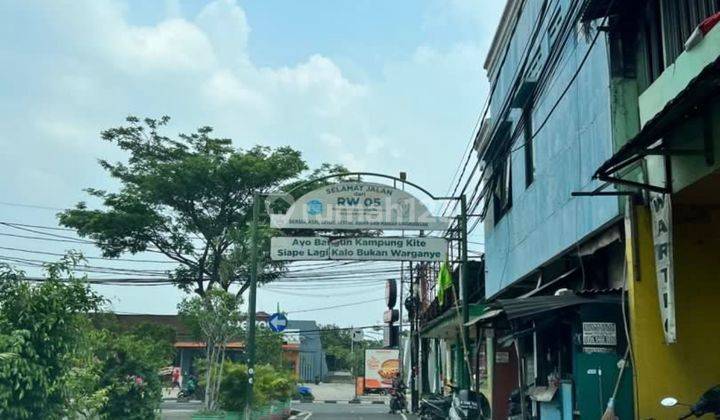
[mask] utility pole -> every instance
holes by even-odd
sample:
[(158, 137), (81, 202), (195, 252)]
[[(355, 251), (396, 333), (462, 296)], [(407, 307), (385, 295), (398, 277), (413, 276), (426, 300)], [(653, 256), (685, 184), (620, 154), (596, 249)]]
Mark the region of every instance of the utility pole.
[(410, 289), (409, 293), (411, 301), (410, 309), (408, 312), (410, 324), (410, 338), (409, 342), (410, 360), (411, 367), (410, 368), (411, 412), (415, 412), (417, 410), (418, 400), (418, 393), (416, 387), (417, 379), (416, 381), (418, 362), (417, 353), (418, 349), (417, 336), (417, 331), (416, 327), (418, 312), (418, 300), (416, 296), (416, 290), (414, 286), (415, 279), (412, 262), (409, 263), (410, 285)]
[(467, 208), (466, 195), (463, 193), (460, 197), (460, 216), (459, 223), (461, 239), (460, 240), (461, 265), (460, 270), (460, 291), (462, 303), (462, 329), (463, 353), (464, 359), (461, 364), (464, 367), (461, 369), (462, 375), (460, 379), (460, 383), (461, 389), (469, 389), (470, 385), (470, 375), (468, 363), (469, 357), (469, 329), (466, 325), (469, 319), (469, 302), (468, 265), (467, 222)]
[(246, 349), (247, 353), (248, 380), (247, 387), (247, 399), (245, 411), (245, 418), (249, 420), (251, 417), (254, 382), (255, 346), (256, 324), (256, 304), (257, 282), (258, 254), (258, 237), (257, 233), (259, 220), (260, 205), (261, 195), (256, 192), (253, 195), (253, 209), (251, 229), (250, 282), (249, 291), (248, 314), (248, 324), (247, 345)]

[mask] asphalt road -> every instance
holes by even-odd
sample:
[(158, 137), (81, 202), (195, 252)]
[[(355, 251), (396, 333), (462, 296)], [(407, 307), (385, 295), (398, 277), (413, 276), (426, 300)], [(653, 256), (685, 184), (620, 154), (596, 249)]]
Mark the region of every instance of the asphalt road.
[(388, 414), (389, 409), (387, 405), (368, 404), (294, 404), (293, 408), (302, 412), (294, 417), (298, 420), (333, 420), (354, 419), (359, 420), (363, 419), (370, 420), (413, 420), (417, 417), (407, 414)]
[(174, 401), (164, 401), (161, 405), (161, 418), (164, 420), (190, 420), (193, 413), (202, 409), (202, 403), (199, 401), (195, 401), (183, 403), (179, 403)]

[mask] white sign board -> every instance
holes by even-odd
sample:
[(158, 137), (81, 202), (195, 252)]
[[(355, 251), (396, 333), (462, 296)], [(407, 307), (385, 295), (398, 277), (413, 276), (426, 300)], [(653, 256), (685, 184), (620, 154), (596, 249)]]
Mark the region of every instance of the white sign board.
[(617, 330), (615, 322), (582, 322), (583, 345), (588, 346), (617, 346)]
[(365, 387), (369, 389), (392, 388), (392, 382), (399, 370), (399, 350), (394, 349), (367, 349), (365, 352)]
[(362, 182), (344, 182), (323, 187), (306, 194), (293, 203), (285, 214), (271, 214), (271, 227), (283, 229), (322, 229), (326, 230), (347, 229), (416, 230), (447, 230), (452, 219), (433, 216), (422, 202), (407, 192), (382, 184)]
[(650, 192), (650, 205), (656, 272), (661, 319), (664, 332), (665, 342), (669, 344), (676, 342), (675, 299), (673, 264), (673, 258), (672, 217), (670, 195)]
[(280, 261), (295, 260), (363, 260), (386, 261), (445, 261), (447, 254), (447, 240), (443, 238), (391, 237), (363, 237), (341, 238), (331, 240), (323, 237), (272, 237), (271, 242), (271, 259)]
[(283, 340), (288, 344), (300, 344), (301, 342), (300, 330), (298, 329), (285, 329), (282, 334), (283, 334)]
[(353, 329), (351, 335), (351, 337), (352, 341), (356, 342), (360, 342), (364, 340), (364, 333), (362, 329)]
[(499, 364), (505, 364), (509, 363), (510, 358), (509, 357), (509, 352), (503, 351), (499, 351), (495, 353), (495, 362)]

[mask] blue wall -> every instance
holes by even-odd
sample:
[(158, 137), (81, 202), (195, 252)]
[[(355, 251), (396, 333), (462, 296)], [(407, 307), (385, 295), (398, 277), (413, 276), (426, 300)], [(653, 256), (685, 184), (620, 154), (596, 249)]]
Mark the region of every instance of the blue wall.
[[(582, 70), (572, 86), (535, 139), (536, 171), (535, 180), (529, 187), (525, 187), (525, 166), (522, 134), (515, 142), (512, 155), (513, 203), (511, 209), (495, 224), (491, 206), (485, 222), (486, 266), (486, 297), (492, 296), (505, 287), (528, 274), (619, 214), (619, 200), (615, 197), (571, 197), (572, 191), (589, 191), (600, 185), (590, 178), (599, 165), (612, 155), (609, 78), (605, 35), (601, 34)], [(541, 124), (579, 66), (588, 48), (593, 31), (589, 37), (574, 30), (564, 48), (563, 55), (549, 84), (535, 101), (532, 118), (535, 131)], [(540, 8), (541, 1), (531, 1), (522, 15), (510, 47), (511, 51), (500, 73), (498, 86), (491, 99), (491, 108), (494, 118), (501, 108)], [(566, 14), (568, 5), (566, 0), (550, 0), (548, 5), (550, 12), (560, 3)], [(509, 113), (514, 129), (519, 117), (519, 110)], [(546, 31), (543, 27), (540, 41), (547, 51)]]
[(299, 351), (300, 351), (299, 358), (301, 380), (309, 382), (314, 381), (316, 377), (323, 381), (328, 371), (319, 328), (315, 321), (293, 320), (289, 320), (287, 328), (291, 330), (295, 329), (300, 330), (301, 341)]

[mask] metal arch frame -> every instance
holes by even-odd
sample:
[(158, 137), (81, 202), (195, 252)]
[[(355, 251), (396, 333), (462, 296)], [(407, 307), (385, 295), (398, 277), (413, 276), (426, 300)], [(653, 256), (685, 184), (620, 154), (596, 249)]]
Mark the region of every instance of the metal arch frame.
[(444, 201), (453, 200), (460, 200), (462, 196), (435, 196), (426, 189), (415, 183), (394, 176), (372, 172), (349, 172), (347, 173), (341, 173), (328, 175), (303, 182), (286, 192), (284, 193), (289, 194), (304, 186), (317, 182), (329, 179), (351, 176), (372, 176), (400, 182), (411, 186), (422, 192), (432, 199), (437, 201), (446, 200)]
[[(359, 181), (359, 176), (371, 176), (391, 180), (412, 186), (433, 200), (438, 201), (445, 201), (454, 200), (460, 202), (459, 228), (461, 235), (460, 241), (461, 259), (461, 277), (460, 275), (463, 325), (462, 332), (463, 349), (467, 354), (469, 347), (469, 330), (465, 325), (468, 321), (468, 277), (467, 217), (467, 201), (464, 193), (459, 196), (436, 196), (417, 184), (394, 176), (372, 172), (349, 172), (333, 174), (302, 182), (283, 194), (290, 194), (300, 188), (316, 182), (337, 178), (357, 176)], [(253, 213), (251, 225), (251, 263), (248, 305), (247, 360), (248, 372), (247, 395), (245, 411), (246, 418), (249, 418), (253, 398), (255, 353), (257, 277), (258, 259), (257, 235), (261, 200), (273, 194), (256, 192), (253, 195)], [(470, 373), (465, 363), (461, 363), (462, 373), (460, 380), (461, 388), (470, 388)]]

